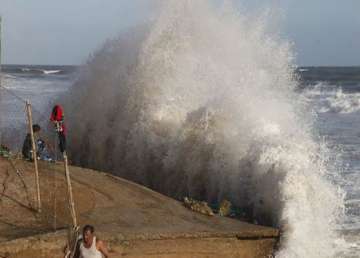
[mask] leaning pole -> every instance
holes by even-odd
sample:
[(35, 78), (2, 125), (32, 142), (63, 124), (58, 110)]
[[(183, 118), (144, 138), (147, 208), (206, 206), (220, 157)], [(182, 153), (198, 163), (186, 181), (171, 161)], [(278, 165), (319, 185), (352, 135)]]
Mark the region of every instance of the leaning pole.
[(2, 35), (2, 18), (0, 15), (0, 88), (2, 85), (1, 77), (2, 71), (1, 67), (2, 68), (1, 66), (2, 64), (1, 60), (2, 62), (2, 45), (1, 43), (2, 37), (1, 33)]
[(28, 123), (29, 130), (31, 138), (32, 146), (32, 157), (34, 164), (35, 173), (36, 185), (36, 192), (37, 212), (41, 213), (41, 204), (40, 191), (39, 174), (36, 148), (34, 134), (32, 118), (32, 110), (31, 105), (29, 101), (26, 101), (26, 111)]
[[(1, 68), (2, 64), (2, 43), (1, 45), (2, 37), (2, 32), (1, 27), (2, 29), (2, 18), (0, 15), (0, 89), (2, 86), (2, 66)], [(2, 142), (2, 135), (1, 131), (2, 123), (2, 115), (0, 110), (0, 145)], [(0, 93), (0, 105), (2, 101), (1, 100), (1, 90)]]

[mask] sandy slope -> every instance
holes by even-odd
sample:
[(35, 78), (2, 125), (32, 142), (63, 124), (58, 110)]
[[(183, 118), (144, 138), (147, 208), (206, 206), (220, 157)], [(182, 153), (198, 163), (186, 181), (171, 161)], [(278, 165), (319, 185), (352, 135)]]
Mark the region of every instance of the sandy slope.
[[(95, 225), (98, 235), (108, 243), (114, 257), (263, 257), (271, 252), (279, 232), (275, 229), (252, 225), (232, 219), (215, 216), (210, 217), (193, 212), (187, 209), (179, 202), (149, 189), (131, 182), (102, 173), (77, 167), (70, 167), (74, 191), (76, 210), (80, 225), (91, 224)], [(42, 204), (43, 208), (41, 214), (37, 214), (33, 209), (35, 205), (35, 180), (32, 163), (17, 160), (13, 162), (15, 167), (8, 160), (0, 158), (0, 257), (61, 257), (61, 248), (66, 244), (66, 228), (70, 223), (63, 169), (62, 164), (40, 163), (40, 179)], [(19, 170), (17, 174), (15, 168)]]

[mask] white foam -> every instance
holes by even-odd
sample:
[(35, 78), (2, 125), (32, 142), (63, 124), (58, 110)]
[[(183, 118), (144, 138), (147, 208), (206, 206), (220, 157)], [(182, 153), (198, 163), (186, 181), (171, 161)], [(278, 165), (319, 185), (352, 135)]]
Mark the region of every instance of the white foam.
[(342, 114), (360, 112), (360, 93), (354, 92), (349, 93), (343, 92), (342, 88), (335, 87), (322, 82), (318, 84), (314, 87), (304, 91), (309, 99), (312, 100), (315, 98), (316, 103), (317, 111), (321, 113), (329, 113), (327, 112), (336, 113), (344, 113)]
[(308, 69), (302, 68), (298, 70), (301, 72), (306, 72), (310, 70)]
[(56, 74), (62, 72), (62, 70), (43, 70), (41, 71), (45, 74)]
[[(109, 170), (176, 197), (189, 195), (211, 200), (229, 197), (238, 206), (253, 206), (254, 218), (259, 222), (281, 227), (284, 232), (277, 257), (336, 257), (342, 242), (336, 231), (338, 220), (343, 211), (343, 192), (330, 183), (331, 174), (327, 169), (328, 155), (326, 146), (316, 141), (312, 133), (312, 118), (303, 97), (295, 92), (297, 82), (293, 80), (292, 55), (287, 42), (279, 41), (278, 36), (267, 33), (267, 19), (260, 15), (255, 19), (234, 11), (230, 5), (221, 10), (214, 8), (206, 0), (188, 1), (168, 0), (163, 2), (157, 19), (144, 34), (121, 38), (106, 45), (90, 62), (83, 79), (79, 81), (68, 96), (66, 107), (71, 130), (71, 154), (74, 161), (80, 164)], [(84, 147), (89, 151), (82, 154)]]
[(343, 89), (338, 89), (332, 96), (328, 96), (326, 99), (325, 107), (324, 108), (319, 111), (321, 112), (325, 112), (346, 113), (352, 113), (360, 111), (360, 93), (345, 93), (341, 90)]
[(47, 75), (52, 74), (56, 74), (62, 72), (62, 70), (47, 70), (43, 69), (29, 68), (25, 67), (27, 68), (21, 68), (21, 71), (27, 73), (35, 72), (38, 73), (42, 73)]

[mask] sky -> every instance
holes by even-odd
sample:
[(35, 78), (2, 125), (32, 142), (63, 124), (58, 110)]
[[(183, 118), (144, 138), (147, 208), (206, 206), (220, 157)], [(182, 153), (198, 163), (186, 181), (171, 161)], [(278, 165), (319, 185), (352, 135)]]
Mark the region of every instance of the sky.
[[(147, 15), (151, 0), (63, 0), (59, 1), (43, 0), (0, 0), (0, 13), (3, 18), (2, 35), (3, 63), (14, 64), (67, 64), (76, 65), (84, 63), (89, 55), (95, 50), (100, 47), (105, 40), (117, 36), (120, 32), (146, 20)], [(241, 0), (234, 0), (238, 5), (251, 10), (258, 10), (271, 7), (281, 9), (283, 16), (281, 23), (281, 35), (287, 40), (291, 41), (296, 55), (296, 63), (300, 66), (345, 66), (360, 65), (360, 0)]]

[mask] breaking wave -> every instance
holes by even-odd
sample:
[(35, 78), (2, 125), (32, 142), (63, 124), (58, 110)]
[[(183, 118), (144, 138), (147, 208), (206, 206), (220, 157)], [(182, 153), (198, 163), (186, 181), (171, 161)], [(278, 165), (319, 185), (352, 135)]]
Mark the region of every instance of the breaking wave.
[(36, 73), (45, 74), (57, 74), (62, 72), (62, 70), (48, 70), (40, 69), (26, 68), (22, 68), (19, 70), (23, 73), (33, 73), (38, 74)]
[(60, 73), (63, 71), (61, 70), (43, 70), (42, 72), (45, 74), (55, 74)]
[(343, 89), (336, 86), (332, 86), (325, 83), (320, 83), (305, 91), (305, 95), (311, 100), (313, 99), (317, 99), (317, 103), (316, 106), (317, 112), (322, 113), (329, 113), (327, 112), (336, 113), (354, 113), (360, 111), (360, 92), (344, 92)]
[(320, 112), (326, 112), (345, 113), (351, 113), (358, 112), (360, 109), (360, 93), (345, 93), (340, 89), (326, 99), (326, 106), (321, 109)]
[[(59, 75), (66, 74), (70, 73), (74, 69), (73, 66), (53, 66), (35, 65), (31, 65), (24, 67), (20, 65), (5, 65), (2, 67), (2, 71), (6, 73), (8, 77), (11, 76), (11, 77), (22, 76), (29, 76), (50, 75)], [(60, 69), (58, 68), (63, 68), (66, 70)]]
[(185, 195), (213, 202), (226, 198), (245, 210), (259, 223), (281, 227), (283, 231), (280, 250), (276, 253), (277, 257), (335, 257), (341, 241), (335, 232), (337, 221), (343, 211), (342, 193), (331, 182), (332, 176), (327, 168), (330, 164), (327, 148), (313, 135), (312, 122), (314, 118), (303, 95), (295, 90), (298, 84), (294, 74), (291, 51), (287, 42), (282, 42), (267, 25), (271, 15), (251, 17), (232, 7), (228, 2), (221, 7), (214, 7), (207, 0), (189, 1), (168, 0), (161, 4), (157, 18), (150, 25), (137, 28), (107, 43), (91, 58), (83, 69), (81, 78), (77, 81), (64, 101), (69, 128), (70, 154), (73, 161), (79, 165), (105, 170), (148, 186), (173, 197), (181, 198)]

